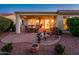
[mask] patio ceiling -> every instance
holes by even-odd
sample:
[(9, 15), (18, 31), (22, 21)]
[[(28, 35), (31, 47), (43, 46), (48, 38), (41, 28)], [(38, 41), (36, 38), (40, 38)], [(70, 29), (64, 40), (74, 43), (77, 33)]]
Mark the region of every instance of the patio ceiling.
[(45, 18), (56, 18), (56, 16), (39, 16), (41, 15), (37, 16), (33, 16), (35, 15), (31, 16), (22, 15), (19, 17), (26, 19), (36, 18), (34, 19), (38, 18), (36, 19)]

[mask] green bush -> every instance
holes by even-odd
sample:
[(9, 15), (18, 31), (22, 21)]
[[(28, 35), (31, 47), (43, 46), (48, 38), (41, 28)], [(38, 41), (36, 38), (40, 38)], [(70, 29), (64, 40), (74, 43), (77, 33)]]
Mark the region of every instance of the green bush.
[(11, 52), (13, 48), (12, 43), (9, 43), (7, 44), (1, 48), (1, 51), (4, 52)]
[(55, 45), (55, 50), (57, 54), (63, 54), (64, 52), (64, 46), (60, 44), (56, 44), (58, 45)]
[(9, 31), (13, 24), (13, 23), (10, 19), (0, 16), (0, 32), (2, 32)]
[(68, 18), (67, 20), (68, 30), (73, 34), (71, 35), (78, 36), (79, 38), (79, 17), (71, 17), (73, 18)]
[(12, 29), (13, 25), (13, 21), (11, 21), (11, 23), (9, 27), (8, 26), (7, 30), (3, 31), (5, 32), (10, 31), (8, 30)]
[(52, 32), (53, 32), (59, 35), (62, 35), (63, 33), (61, 29), (57, 27), (54, 27)]
[(62, 35), (63, 33), (61, 29), (59, 28), (57, 28), (56, 31), (58, 34), (58, 35)]

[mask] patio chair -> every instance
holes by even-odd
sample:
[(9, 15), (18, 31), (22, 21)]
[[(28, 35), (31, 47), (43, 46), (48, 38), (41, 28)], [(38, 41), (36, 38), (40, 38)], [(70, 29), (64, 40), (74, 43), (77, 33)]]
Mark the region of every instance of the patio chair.
[(40, 33), (37, 33), (37, 40), (38, 42), (36, 43), (40, 43), (41, 39)]

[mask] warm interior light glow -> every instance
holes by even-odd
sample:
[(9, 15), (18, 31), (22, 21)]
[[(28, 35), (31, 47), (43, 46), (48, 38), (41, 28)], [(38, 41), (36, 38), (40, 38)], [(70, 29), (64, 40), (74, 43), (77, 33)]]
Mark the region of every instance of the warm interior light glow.
[(47, 23), (50, 21), (47, 19), (46, 22)]
[[(55, 25), (54, 24), (55, 24), (55, 19), (54, 18), (48, 17), (45, 18), (45, 17), (42, 18), (42, 16), (40, 20), (38, 18), (27, 18), (27, 16), (24, 16), (22, 18), (25, 18), (26, 21), (27, 21), (27, 24), (29, 28), (29, 26), (32, 28), (34, 27), (35, 29), (36, 25), (40, 26), (40, 28), (42, 32), (43, 30), (46, 30), (47, 31), (47, 30), (50, 30), (50, 28), (54, 27)], [(40, 26), (41, 25), (41, 26)]]
[(28, 16), (23, 16), (23, 18), (26, 18)]
[(67, 22), (67, 18), (64, 18), (64, 24), (63, 22), (64, 26), (64, 30), (67, 30), (68, 29)]
[(54, 23), (54, 20), (52, 18), (52, 23)]
[(45, 28), (48, 29), (49, 29), (49, 19), (45, 19)]
[(39, 20), (36, 20), (36, 23), (39, 23)]

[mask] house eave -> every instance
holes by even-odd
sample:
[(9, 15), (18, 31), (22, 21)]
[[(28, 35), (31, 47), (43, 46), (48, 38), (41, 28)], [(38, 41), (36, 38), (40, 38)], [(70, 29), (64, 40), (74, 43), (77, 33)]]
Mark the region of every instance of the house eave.
[(15, 12), (15, 14), (57, 14), (57, 12)]

